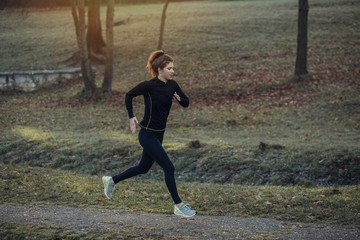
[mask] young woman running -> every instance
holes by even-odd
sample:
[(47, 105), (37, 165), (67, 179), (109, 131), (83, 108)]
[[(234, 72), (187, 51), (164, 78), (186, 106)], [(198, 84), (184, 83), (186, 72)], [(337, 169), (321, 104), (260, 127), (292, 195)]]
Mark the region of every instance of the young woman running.
[[(141, 127), (138, 137), (140, 143), (143, 149), (142, 157), (139, 164), (130, 168), (118, 175), (112, 177), (103, 175), (102, 179), (104, 186), (104, 192), (107, 198), (112, 199), (112, 193), (115, 189), (115, 184), (121, 181), (134, 176), (147, 173), (155, 161), (163, 168), (165, 176), (165, 181), (168, 189), (175, 204), (174, 209), (174, 214), (186, 217), (191, 217), (195, 215), (196, 211), (192, 210), (188, 205), (183, 203), (178, 194), (174, 174), (174, 166), (169, 158), (162, 145), (163, 138), (166, 126), (167, 119), (172, 103), (173, 96), (178, 101), (181, 106), (188, 107), (189, 103), (189, 99), (183, 92), (176, 81), (172, 80), (174, 73), (174, 66), (172, 57), (160, 50), (154, 52), (149, 56), (147, 66), (154, 78), (148, 81), (141, 82), (126, 94), (125, 101), (130, 121), (130, 128), (133, 134), (136, 132), (136, 127), (137, 123)], [(143, 94), (145, 102), (145, 112), (143, 120), (139, 123), (133, 112), (132, 98)]]

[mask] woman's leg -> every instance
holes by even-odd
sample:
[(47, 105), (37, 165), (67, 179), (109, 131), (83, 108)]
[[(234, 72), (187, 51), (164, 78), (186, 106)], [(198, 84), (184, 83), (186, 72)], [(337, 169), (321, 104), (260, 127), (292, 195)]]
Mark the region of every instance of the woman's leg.
[(174, 166), (168, 156), (161, 144), (161, 138), (155, 136), (151, 136), (153, 137), (139, 139), (143, 149), (144, 153), (156, 162), (163, 168), (165, 176), (165, 182), (175, 204), (178, 204), (182, 202), (178, 194), (174, 174), (175, 170)]
[(148, 172), (154, 162), (143, 150), (142, 157), (140, 163), (136, 166), (130, 168), (121, 173), (120, 174), (113, 177), (112, 178), (112, 179), (114, 182), (116, 184), (121, 181), (132, 177), (140, 174), (144, 174)]
[[(154, 162), (154, 160), (152, 160), (148, 154), (143, 151), (142, 156), (142, 157), (139, 164), (128, 169), (116, 176), (112, 177), (113, 182), (116, 184), (121, 181), (132, 177), (140, 174), (144, 174), (148, 172)], [(148, 136), (147, 132), (145, 130), (141, 129), (138, 135), (139, 142), (146, 141), (147, 143)]]

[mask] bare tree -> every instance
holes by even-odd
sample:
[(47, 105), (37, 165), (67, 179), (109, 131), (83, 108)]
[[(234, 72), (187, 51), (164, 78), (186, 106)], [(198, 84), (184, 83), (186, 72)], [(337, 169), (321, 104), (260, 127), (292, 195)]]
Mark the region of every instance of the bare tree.
[(100, 12), (101, 0), (90, 0), (92, 1), (87, 1), (88, 5), (88, 27), (86, 39), (87, 39), (88, 49), (91, 57), (103, 63), (105, 60), (104, 54), (105, 42), (103, 39), (102, 34), (100, 15)]
[(76, 32), (78, 46), (80, 51), (81, 69), (85, 89), (84, 90), (84, 97), (91, 97), (97, 90), (97, 88), (93, 76), (88, 55), (87, 42), (86, 43), (85, 30), (85, 0), (74, 0), (72, 7), (72, 13), (74, 21)]
[(104, 79), (102, 85), (102, 91), (105, 92), (111, 92), (112, 90), (113, 68), (113, 47), (114, 43), (113, 39), (114, 15), (114, 0), (108, 0), (107, 10), (106, 29), (106, 57), (105, 70)]
[(307, 40), (308, 18), (308, 13), (309, 9), (308, 0), (299, 0), (299, 4), (298, 25), (297, 46), (297, 54), (295, 68), (295, 74), (296, 76), (300, 76), (308, 73), (307, 68)]
[(166, 1), (163, 7), (162, 16), (161, 20), (160, 33), (159, 38), (158, 45), (157, 49), (161, 49), (162, 48), (163, 40), (163, 35), (165, 23), (166, 16), (166, 12), (168, 5), (170, 1), (171, 0), (166, 0)]
[(78, 6), (77, 0), (73, 0), (72, 3), (72, 15), (74, 23), (75, 29), (76, 37), (78, 44), (79, 47), (79, 24), (78, 9), (77, 4)]

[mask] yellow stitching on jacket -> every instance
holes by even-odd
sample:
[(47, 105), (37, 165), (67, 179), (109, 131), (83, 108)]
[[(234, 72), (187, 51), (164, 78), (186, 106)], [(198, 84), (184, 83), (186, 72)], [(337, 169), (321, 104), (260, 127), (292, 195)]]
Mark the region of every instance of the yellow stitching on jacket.
[(142, 128), (146, 130), (157, 131), (165, 131), (165, 127), (164, 129), (157, 130), (159, 129), (154, 129), (143, 126), (139, 123), (138, 125)]
[(141, 125), (142, 124), (138, 123), (139, 126), (144, 129), (154, 131), (165, 131), (165, 127), (164, 129), (159, 129), (161, 130), (149, 128), (150, 122), (151, 122), (152, 110), (152, 99), (150, 93), (148, 92), (149, 97), (150, 101), (150, 114), (148, 123), (146, 127)]

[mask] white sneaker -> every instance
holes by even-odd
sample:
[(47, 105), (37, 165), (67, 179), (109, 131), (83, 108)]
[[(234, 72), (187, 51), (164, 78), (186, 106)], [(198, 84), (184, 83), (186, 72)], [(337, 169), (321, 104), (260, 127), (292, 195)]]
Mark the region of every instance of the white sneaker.
[(109, 176), (103, 176), (102, 179), (104, 186), (104, 192), (107, 198), (110, 199), (112, 198), (112, 193), (115, 189), (115, 186), (111, 183), (111, 179), (113, 179)]
[(174, 209), (174, 214), (179, 216), (186, 217), (192, 217), (197, 213), (196, 211), (191, 209), (187, 204), (182, 204), (182, 205), (178, 207), (175, 204)]

